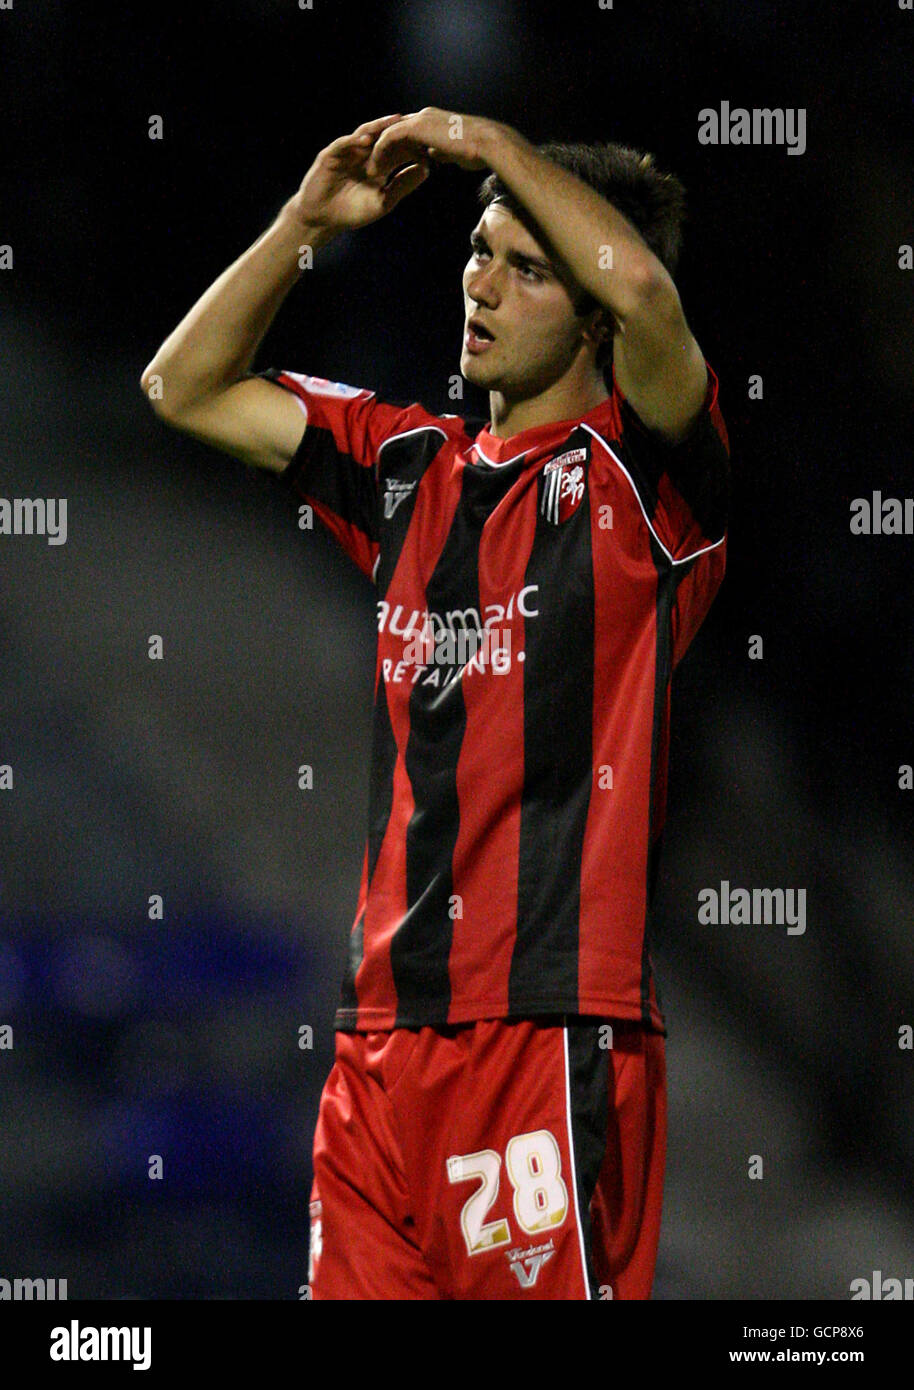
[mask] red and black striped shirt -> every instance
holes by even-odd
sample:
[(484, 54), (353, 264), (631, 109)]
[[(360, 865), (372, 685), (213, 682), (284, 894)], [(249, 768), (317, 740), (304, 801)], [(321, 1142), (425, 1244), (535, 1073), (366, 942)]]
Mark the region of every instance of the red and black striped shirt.
[(724, 575), (729, 487), (729, 444), (711, 366), (703, 412), (686, 439), (674, 447), (646, 429), (618, 389), (589, 413), (498, 438), (485, 426), (470, 435), (465, 419), (379, 401), (373, 392), (275, 368), (258, 374), (295, 393), (307, 410), (307, 429), (282, 479), (315, 512), (377, 589), (378, 629), (367, 842), (337, 1029), (374, 1030), (553, 1014), (585, 1014), (632, 1020), (665, 1032), (650, 956), (652, 902), (665, 814), (671, 675), (705, 616)]

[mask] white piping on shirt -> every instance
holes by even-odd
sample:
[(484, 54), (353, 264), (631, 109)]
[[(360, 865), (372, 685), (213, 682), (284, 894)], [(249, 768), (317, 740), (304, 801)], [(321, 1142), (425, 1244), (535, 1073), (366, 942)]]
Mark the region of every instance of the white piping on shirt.
[(722, 536), (718, 541), (705, 546), (679, 559), (675, 559), (661, 540), (645, 510), (641, 497), (629, 472), (622, 461), (614, 451), (599, 434), (588, 425), (581, 421), (581, 428), (589, 432), (603, 447), (610, 455), (628, 481), (637, 500), (647, 525), (662, 551), (673, 565), (682, 565), (719, 546), (724, 542), (726, 535)]
[[(448, 434), (437, 425), (426, 425), (413, 428), (387, 437), (378, 448), (377, 452), (378, 458), (382, 450), (386, 445), (396, 439), (404, 438), (417, 433), (432, 431), (438, 432), (446, 441)], [(380, 549), (373, 566), (371, 576), (372, 582), (376, 582), (376, 575), (381, 556)]]
[(502, 467), (523, 457), (534, 450), (538, 446), (531, 446), (508, 459), (497, 461), (488, 458), (478, 444), (474, 443), (472, 446), (483, 460), (492, 467)]
[(438, 426), (434, 425), (427, 425), (425, 426), (415, 427), (409, 430), (393, 435), (387, 437), (378, 448), (377, 453), (380, 454), (381, 450), (389, 443), (396, 439), (408, 437), (409, 435), (434, 430), (441, 434), (443, 438), (448, 439), (448, 434)]

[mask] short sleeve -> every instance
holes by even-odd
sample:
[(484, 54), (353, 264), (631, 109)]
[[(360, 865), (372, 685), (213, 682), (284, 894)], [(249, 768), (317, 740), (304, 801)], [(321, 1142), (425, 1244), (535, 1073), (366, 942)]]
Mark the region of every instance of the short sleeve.
[(706, 361), (708, 380), (703, 408), (685, 439), (673, 444), (645, 426), (621, 392), (613, 370), (612, 383), (620, 437), (614, 443), (632, 477), (654, 531), (671, 558), (679, 564), (723, 540), (728, 525), (730, 502), (730, 444), (718, 401), (719, 385), (715, 372)]
[(347, 554), (368, 577), (372, 577), (380, 545), (378, 452), (384, 441), (410, 428), (416, 413), (424, 414), (422, 406), (379, 402), (374, 391), (310, 375), (272, 368), (248, 375), (270, 380), (297, 396), (308, 422), (299, 447), (280, 477), (283, 485), (307, 502)]

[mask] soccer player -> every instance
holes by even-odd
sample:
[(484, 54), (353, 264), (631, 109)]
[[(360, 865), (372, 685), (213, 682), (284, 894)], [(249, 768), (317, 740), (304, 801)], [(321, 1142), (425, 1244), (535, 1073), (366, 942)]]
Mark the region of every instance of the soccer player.
[[(368, 122), (324, 148), (268, 230), (215, 281), (161, 347), (141, 378), (163, 420), (249, 463), (273, 470), (322, 521), (376, 588), (378, 632), (367, 845), (336, 1026), (336, 1060), (322, 1095), (315, 1138), (309, 1276), (314, 1299), (648, 1299), (659, 1237), (666, 1136), (665, 1027), (650, 957), (652, 905), (665, 812), (671, 678), (724, 576), (730, 454), (714, 373), (689, 329), (674, 282), (685, 190), (647, 155), (614, 144), (533, 146), (511, 126), (431, 108)], [(465, 321), (460, 373), (490, 394), (487, 423), (377, 399), (374, 392), (291, 370), (249, 370), (258, 345), (307, 258), (339, 232), (380, 218), (427, 178), (436, 161), (487, 172), (463, 278)]]

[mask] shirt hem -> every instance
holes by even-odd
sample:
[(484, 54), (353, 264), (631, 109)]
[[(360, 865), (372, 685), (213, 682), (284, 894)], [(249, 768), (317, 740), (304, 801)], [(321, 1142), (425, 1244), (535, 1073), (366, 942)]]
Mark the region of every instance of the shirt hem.
[(399, 1014), (389, 1009), (340, 1007), (335, 1014), (334, 1031), (349, 1032), (384, 1032), (402, 1028), (415, 1029), (426, 1027), (443, 1028), (493, 1019), (502, 1019), (506, 1022), (555, 1015), (602, 1017), (612, 1021), (640, 1024), (648, 1031), (667, 1036), (666, 1022), (662, 1012), (653, 1007), (646, 1019), (640, 1007), (621, 1000), (589, 997), (584, 999), (531, 998), (519, 1001), (510, 1011), (501, 1003), (476, 1002), (463, 1005), (444, 1014)]

